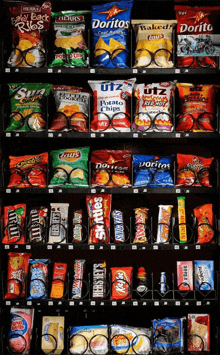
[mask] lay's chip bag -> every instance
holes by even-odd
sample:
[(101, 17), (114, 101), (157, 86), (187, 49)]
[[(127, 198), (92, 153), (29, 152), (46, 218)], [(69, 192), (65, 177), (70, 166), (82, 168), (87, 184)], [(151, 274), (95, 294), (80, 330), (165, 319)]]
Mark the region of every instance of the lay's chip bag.
[(94, 50), (93, 66), (97, 67), (118, 68), (126, 68), (128, 67), (127, 63), (129, 51), (128, 32), (130, 25), (131, 12), (133, 3), (133, 0), (124, 0), (122, 1), (113, 2), (100, 5), (96, 5), (92, 6), (91, 23), (93, 38), (93, 52)]

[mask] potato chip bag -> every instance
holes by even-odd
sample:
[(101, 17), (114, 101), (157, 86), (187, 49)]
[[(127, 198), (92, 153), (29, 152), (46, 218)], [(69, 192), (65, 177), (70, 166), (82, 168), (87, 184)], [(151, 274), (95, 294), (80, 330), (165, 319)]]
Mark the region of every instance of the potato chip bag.
[(8, 84), (9, 88), (9, 93), (11, 104), (10, 124), (6, 129), (6, 131), (41, 131), (46, 128), (46, 124), (45, 119), (46, 114), (44, 111), (44, 105), (46, 108), (46, 97), (50, 94), (51, 84), (33, 83), (11, 83), (13, 84)]
[(81, 148), (71, 148), (56, 150), (52, 150), (50, 153), (52, 160), (53, 175), (50, 181), (49, 187), (54, 187), (58, 186), (64, 188), (88, 187), (88, 160), (90, 147), (83, 147)]
[(51, 15), (51, 5), (50, 1), (45, 1), (41, 6), (18, 1), (16, 4), (6, 0), (6, 5), (8, 5), (8, 12), (11, 20), (12, 40), (12, 51), (7, 63), (9, 67), (40, 67), (44, 66), (46, 62), (45, 45), (46, 31), (49, 30)]
[(88, 132), (89, 107), (91, 92), (83, 88), (74, 86), (56, 85), (52, 85), (52, 91), (54, 95), (56, 107), (56, 112), (51, 125), (50, 128), (51, 131), (70, 131), (72, 130), (80, 132)]
[(214, 239), (215, 235), (213, 225), (213, 205), (211, 204), (204, 204), (193, 209), (193, 212), (196, 219), (197, 225), (197, 244), (210, 243), (215, 243)]
[(83, 10), (85, 11), (68, 11), (52, 12), (51, 16), (53, 21), (53, 27), (55, 35), (54, 46), (54, 58), (52, 62), (49, 66), (52, 67), (58, 67), (62, 66), (67, 67), (84, 67), (88, 66), (88, 60), (89, 50), (86, 43), (85, 39), (86, 21), (86, 16), (90, 11)]
[(131, 9), (132, 11), (133, 0), (123, 0), (121, 1), (106, 3), (92, 6), (92, 17), (91, 22), (93, 38), (93, 49), (94, 53), (93, 64), (96, 68), (98, 66), (110, 68), (128, 68), (128, 63), (127, 65), (129, 51), (128, 32), (130, 25)]
[(136, 39), (135, 62), (134, 68), (139, 67), (159, 68), (157, 67), (168, 68), (173, 67), (174, 64), (172, 59), (173, 43), (173, 28), (175, 27), (177, 20), (131, 20), (132, 25), (135, 33)]

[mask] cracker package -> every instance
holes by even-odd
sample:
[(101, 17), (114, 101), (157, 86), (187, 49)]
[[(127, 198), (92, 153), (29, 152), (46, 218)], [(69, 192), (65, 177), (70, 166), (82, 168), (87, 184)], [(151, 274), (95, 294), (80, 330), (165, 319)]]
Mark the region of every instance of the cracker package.
[(81, 148), (69, 148), (65, 149), (53, 150), (50, 153), (52, 160), (53, 175), (50, 181), (49, 187), (75, 188), (78, 187), (82, 188), (84, 187), (88, 187), (88, 160), (90, 147), (83, 147)]
[(50, 92), (51, 84), (41, 83), (11, 83), (13, 84), (8, 84), (9, 88), (9, 94), (11, 105), (10, 122), (5, 131), (41, 131), (46, 128), (46, 115), (45, 111), (46, 103), (46, 99)]
[(208, 314), (192, 314), (190, 313), (187, 320), (188, 344), (187, 350), (190, 352), (197, 352), (210, 351), (210, 315)]
[(100, 66), (110, 68), (125, 68), (129, 66), (127, 65), (129, 50), (128, 32), (130, 25), (130, 20), (133, 0), (121, 1), (106, 3), (92, 6), (92, 16), (91, 22), (93, 38), (93, 49), (94, 53), (93, 66)]
[(67, 11), (53, 12), (51, 14), (55, 36), (53, 54), (54, 52), (54, 57), (52, 63), (48, 66), (53, 67), (58, 67), (62, 66), (67, 67), (84, 67), (88, 65), (88, 58), (89, 50), (86, 43), (85, 39), (86, 21), (86, 16), (90, 11), (82, 10), (84, 11)]
[(42, 331), (41, 344), (41, 348), (45, 354), (61, 354), (64, 348), (64, 322), (65, 320), (63, 316), (44, 316), (42, 319)]
[(176, 20), (131, 20), (132, 25), (135, 33), (136, 39), (135, 62), (134, 67), (143, 67), (156, 68), (160, 67), (165, 68), (170, 68), (174, 65), (172, 56), (173, 46), (173, 30), (177, 22)]
[(108, 354), (108, 325), (83, 325), (81, 326), (75, 326), (71, 327), (70, 332), (70, 345), (69, 352), (72, 354)]
[(37, 4), (22, 2), (21, 1), (15, 2), (5, 1), (8, 6), (8, 13), (11, 21), (12, 41), (12, 51), (7, 63), (11, 67), (41, 67), (45, 65), (46, 61), (45, 44), (46, 34), (50, 27), (51, 11), (51, 5), (50, 1), (45, 1), (41, 6)]

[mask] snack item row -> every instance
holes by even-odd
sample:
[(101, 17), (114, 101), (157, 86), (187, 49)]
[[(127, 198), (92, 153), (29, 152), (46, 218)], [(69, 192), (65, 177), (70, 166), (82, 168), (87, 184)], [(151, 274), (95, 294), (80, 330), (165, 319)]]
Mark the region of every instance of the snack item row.
[[(140, 327), (128, 325), (114, 324), (109, 325), (103, 324), (70, 325), (70, 332), (68, 342), (69, 352), (75, 354), (107, 354), (113, 351), (118, 353), (125, 352), (129, 354), (143, 352), (148, 355), (153, 351), (161, 353), (174, 350), (183, 353), (186, 339), (186, 349), (190, 352), (196, 352), (210, 351), (210, 314), (206, 313), (188, 313), (187, 316), (177, 318), (168, 317), (150, 320), (149, 327)], [(13, 353), (18, 352), (26, 355), (30, 354), (34, 321), (34, 309), (30, 308), (25, 308), (14, 307), (10, 308), (11, 325), (8, 337), (9, 348)], [(55, 354), (61, 354), (64, 349), (64, 335), (67, 328), (66, 320), (64, 316), (55, 316), (47, 315), (42, 317), (41, 338), (41, 349), (46, 353), (52, 352)], [(18, 323), (24, 325), (23, 329), (18, 328)], [(187, 332), (185, 333), (185, 320)]]
[[(122, 0), (120, 1), (94, 5), (87, 9), (75, 10), (71, 8), (65, 11), (52, 12), (52, 5), (50, 1), (46, 1), (40, 6), (17, 2), (14, 7), (7, 0), (8, 14), (11, 21), (12, 41), (12, 51), (7, 64), (12, 67), (41, 67), (46, 65), (46, 53), (45, 42), (50, 27), (52, 27), (53, 37), (53, 48), (49, 49), (53, 53), (53, 57), (49, 64), (50, 67), (83, 67), (91, 65), (95, 67), (118, 68), (126, 68), (131, 67), (131, 36), (130, 29), (133, 30), (136, 43), (134, 54), (135, 59), (134, 68), (144, 67), (157, 68), (186, 67), (207, 67), (216, 68), (217, 60), (215, 56), (215, 48), (212, 42), (211, 34), (217, 33), (215, 29), (220, 8), (219, 6), (196, 6), (174, 5), (175, 19), (167, 20), (157, 19), (153, 20), (145, 19), (132, 19), (133, 0)], [(177, 53), (173, 54), (174, 32), (174, 27), (177, 27)], [(88, 32), (91, 28), (92, 39), (91, 52), (88, 46)], [(209, 39), (203, 38), (208, 35)], [(25, 12), (25, 16), (21, 15)]]
[[(160, 274), (160, 283), (157, 279), (156, 272), (149, 276), (144, 267), (135, 268), (132, 266), (108, 266), (105, 260), (94, 261), (92, 265), (88, 264), (85, 259), (75, 259), (73, 265), (61, 262), (54, 262), (52, 266), (50, 259), (31, 259), (32, 254), (28, 253), (8, 252), (8, 267), (6, 291), (4, 297), (6, 299), (26, 298), (29, 300), (36, 300), (53, 299), (61, 300), (66, 298), (76, 300), (87, 298), (93, 300), (102, 300), (110, 298), (112, 300), (125, 300), (141, 298), (149, 298), (161, 296), (164, 297), (176, 287), (176, 291), (186, 292), (193, 291), (209, 292), (215, 290), (214, 260), (177, 261), (176, 271), (177, 277), (177, 286), (173, 285), (169, 287), (169, 282), (167, 279), (167, 272), (162, 271)], [(85, 272), (85, 269), (92, 269), (91, 272)], [(70, 271), (72, 265), (73, 272)], [(175, 298), (173, 294), (171, 299)], [(152, 297), (152, 290), (154, 294)]]
[[(10, 122), (6, 127), (6, 131), (29, 131), (40, 132), (46, 129), (50, 132), (62, 131), (93, 132), (151, 132), (170, 132), (174, 131), (179, 132), (214, 132), (216, 128), (216, 96), (219, 86), (214, 84), (179, 83), (175, 80), (171, 81), (147, 84), (143, 83), (136, 83), (136, 77), (131, 79), (105, 80), (88, 80), (89, 89), (77, 86), (59, 85), (44, 83), (14, 83), (8, 84), (11, 107)], [(47, 121), (47, 102), (50, 91), (55, 101), (56, 110), (49, 128)], [(173, 115), (174, 95), (178, 97), (178, 113), (174, 121)], [(132, 117), (131, 108), (131, 101), (132, 95), (135, 99), (134, 117)], [(90, 106), (91, 98), (93, 98), (93, 108), (90, 120)]]
[[(124, 220), (124, 211), (117, 209), (112, 209), (112, 194), (86, 194), (86, 214), (81, 210), (73, 209), (71, 217), (72, 237), (69, 236), (70, 221), (69, 214), (69, 203), (50, 203), (49, 208), (42, 206), (32, 206), (27, 214), (27, 205), (23, 203), (4, 207), (4, 233), (2, 241), (3, 244), (25, 244), (26, 242), (33, 243), (49, 243), (53, 244), (68, 243), (83, 243), (94, 244), (101, 243), (108, 244), (112, 242), (117, 243), (147, 244), (153, 242), (152, 235), (150, 228), (149, 208), (145, 207), (138, 207), (133, 209), (133, 215), (129, 217), (129, 221), (132, 217), (132, 225)], [(174, 242), (185, 243), (193, 242), (192, 237), (195, 232), (196, 244), (215, 243), (215, 238), (213, 205), (209, 203), (198, 206), (193, 209), (193, 226), (189, 229), (188, 214), (186, 219), (185, 196), (177, 196), (177, 212), (178, 216), (175, 226), (178, 227), (178, 236), (172, 226), (172, 220), (174, 216), (173, 205), (158, 204), (157, 233), (155, 243), (160, 243), (167, 244), (172, 243), (171, 238), (174, 232)], [(111, 233), (110, 228), (111, 222), (113, 225), (113, 232)], [(87, 223), (89, 226), (89, 232), (87, 232)]]

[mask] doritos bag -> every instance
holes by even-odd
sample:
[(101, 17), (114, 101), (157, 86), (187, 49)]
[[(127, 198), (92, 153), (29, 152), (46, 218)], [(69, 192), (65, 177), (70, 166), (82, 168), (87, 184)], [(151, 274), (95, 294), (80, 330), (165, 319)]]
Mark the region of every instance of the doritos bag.
[(133, 4), (132, 0), (112, 2), (104, 4), (92, 6), (92, 16), (91, 23), (93, 35), (93, 46), (94, 54), (93, 65), (110, 68), (124, 68), (128, 67), (127, 62), (129, 50), (128, 45), (128, 32), (130, 25), (131, 10)]
[(12, 33), (12, 51), (8, 61), (8, 66), (13, 67), (40, 67), (44, 66), (46, 62), (45, 45), (45, 35), (50, 26), (51, 10), (51, 5), (50, 1), (45, 1), (41, 6), (39, 5), (30, 4), (23, 2), (8, 2), (8, 10), (11, 21)]
[[(176, 5), (174, 8), (176, 13), (177, 23), (177, 35), (198, 35), (205, 34), (205, 35), (214, 33), (214, 27), (217, 23), (217, 17), (219, 16), (220, 6), (206, 6), (192, 7), (188, 6)], [(176, 67), (208, 67), (215, 68), (217, 67), (216, 58), (214, 57), (203, 56), (203, 57), (182, 56), (177, 58)]]

